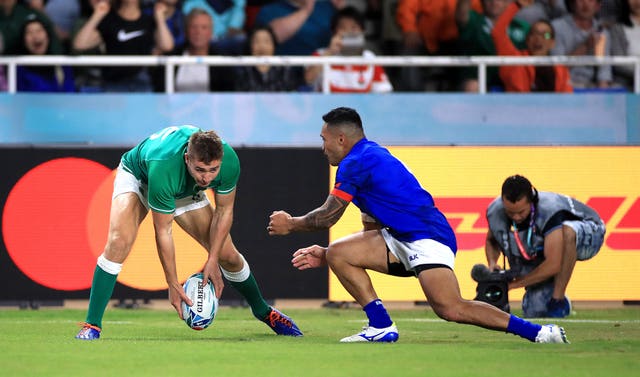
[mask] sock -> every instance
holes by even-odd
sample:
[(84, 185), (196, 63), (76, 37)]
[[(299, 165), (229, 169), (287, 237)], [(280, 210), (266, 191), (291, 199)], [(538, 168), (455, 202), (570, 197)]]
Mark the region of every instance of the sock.
[(91, 289), (89, 306), (86, 319), (86, 322), (92, 325), (102, 328), (102, 319), (116, 283), (117, 274), (111, 274), (106, 272), (99, 265), (95, 268)]
[(511, 314), (506, 332), (517, 335), (524, 338), (534, 342), (536, 337), (538, 333), (542, 327), (541, 325), (532, 323), (520, 318)]
[(376, 299), (368, 304), (363, 308), (369, 320), (369, 326), (376, 328), (385, 328), (391, 326), (393, 322), (385, 308), (380, 299)]
[(237, 272), (230, 272), (220, 268), (224, 276), (237, 291), (243, 296), (250, 306), (253, 314), (258, 319), (262, 320), (268, 316), (271, 310), (271, 308), (263, 298), (259, 288), (246, 260), (242, 256), (243, 260), (243, 268)]

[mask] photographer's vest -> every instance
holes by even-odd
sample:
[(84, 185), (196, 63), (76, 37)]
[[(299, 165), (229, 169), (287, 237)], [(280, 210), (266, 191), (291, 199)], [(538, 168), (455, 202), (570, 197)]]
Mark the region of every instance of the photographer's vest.
[(539, 192), (539, 200), (535, 210), (535, 216), (534, 220), (535, 228), (531, 235), (530, 242), (527, 242), (529, 228), (517, 231), (522, 245), (532, 259), (528, 261), (521, 253), (512, 230), (512, 221), (506, 215), (501, 197), (496, 198), (488, 207), (486, 214), (490, 229), (501, 250), (507, 258), (511, 269), (519, 270), (523, 274), (527, 273), (544, 260), (543, 248), (544, 244), (544, 236), (542, 232), (551, 218), (556, 214), (563, 211), (570, 213), (577, 220), (589, 220), (600, 222), (600, 217), (594, 210), (583, 203), (569, 196), (548, 192)]

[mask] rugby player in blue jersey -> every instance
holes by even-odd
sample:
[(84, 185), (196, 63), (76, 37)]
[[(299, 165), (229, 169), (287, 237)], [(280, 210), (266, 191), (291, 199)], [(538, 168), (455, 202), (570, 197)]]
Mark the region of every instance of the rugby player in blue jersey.
[(515, 334), (532, 341), (543, 343), (568, 343), (563, 329), (556, 325), (538, 325), (509, 314), (487, 303), (463, 299), (453, 270), (455, 253), (457, 249), (455, 235), (445, 217), (436, 207), (432, 197), (405, 166), (386, 149), (365, 137), (360, 116), (354, 109), (339, 107), (322, 116), (324, 122), (321, 132), (323, 150), (331, 165), (338, 167), (334, 187), (324, 204), (302, 216), (294, 217), (284, 211), (272, 212), (267, 229), (270, 235), (285, 235), (291, 232), (328, 229), (337, 222), (351, 201), (360, 209), (364, 227), (363, 231), (334, 241), (327, 247), (315, 245), (297, 250), (293, 255), (292, 265), (301, 270), (328, 265), (344, 287), (362, 307), (369, 320), (368, 326), (358, 333), (344, 338), (340, 342), (396, 342), (400, 336), (398, 330), (377, 294), (366, 269), (396, 276), (416, 276), (429, 303), (437, 315), (445, 320), (474, 325)]
[[(208, 254), (202, 273), (211, 281), (219, 299), (224, 287), (222, 276), (247, 300), (255, 317), (265, 323), (278, 335), (301, 336), (302, 332), (291, 319), (266, 303), (247, 262), (236, 248), (229, 233), (232, 226), (236, 187), (240, 174), (240, 162), (234, 150), (213, 131), (204, 131), (194, 126), (172, 126), (155, 133), (124, 154), (116, 173), (112, 198), (108, 239), (103, 254), (99, 256), (94, 273), (87, 317), (75, 339), (88, 340), (99, 339), (102, 329), (102, 319), (123, 264), (130, 252), (136, 238), (139, 226), (150, 210), (152, 216), (158, 253), (168, 285), (169, 301), (182, 319), (181, 302), (191, 303), (178, 280), (172, 229), (174, 221), (201, 245)], [(214, 208), (204, 192), (209, 189), (213, 190)]]

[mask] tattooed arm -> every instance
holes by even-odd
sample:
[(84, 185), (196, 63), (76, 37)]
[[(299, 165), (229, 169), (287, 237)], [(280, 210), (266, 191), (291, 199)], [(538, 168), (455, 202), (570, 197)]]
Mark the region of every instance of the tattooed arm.
[(304, 216), (294, 217), (284, 211), (275, 211), (271, 214), (269, 224), (267, 228), (270, 235), (285, 235), (292, 232), (303, 231), (313, 231), (327, 229), (334, 225), (338, 221), (345, 211), (349, 202), (330, 194), (323, 205), (311, 211)]

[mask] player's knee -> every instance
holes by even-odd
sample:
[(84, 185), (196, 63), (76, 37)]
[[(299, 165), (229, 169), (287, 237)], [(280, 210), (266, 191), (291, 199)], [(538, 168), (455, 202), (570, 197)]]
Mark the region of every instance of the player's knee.
[(450, 322), (461, 322), (461, 317), (462, 313), (454, 307), (446, 307), (438, 310), (434, 310), (435, 312), (440, 318)]
[(454, 322), (463, 322), (464, 309), (462, 305), (454, 304), (431, 304), (434, 311), (438, 317), (447, 321)]
[(119, 262), (124, 260), (128, 255), (131, 249), (134, 241), (129, 239), (118, 234), (114, 234), (109, 237), (107, 244), (105, 248), (105, 256), (110, 260), (117, 261)]
[(218, 262), (221, 267), (227, 270), (232, 271), (237, 271), (244, 268), (244, 266), (248, 264), (243, 256), (238, 251), (234, 249), (227, 252), (222, 252), (219, 256)]
[(329, 266), (333, 266), (340, 263), (344, 261), (345, 253), (343, 249), (340, 244), (332, 243), (327, 247), (326, 258), (327, 262)]

